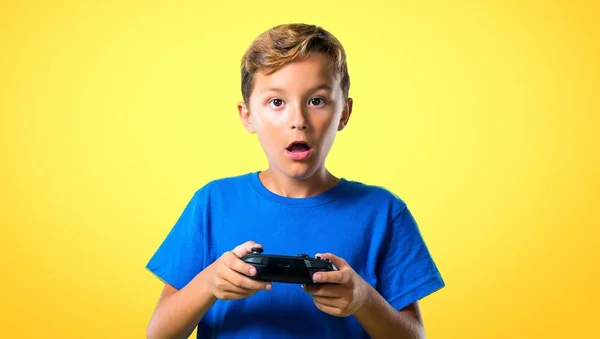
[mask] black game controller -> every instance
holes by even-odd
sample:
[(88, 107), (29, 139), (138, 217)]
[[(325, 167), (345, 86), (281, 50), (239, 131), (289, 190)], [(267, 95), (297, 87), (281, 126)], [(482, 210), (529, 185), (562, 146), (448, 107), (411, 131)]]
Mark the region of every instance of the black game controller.
[(251, 278), (261, 281), (289, 283), (302, 284), (314, 284), (312, 277), (314, 273), (319, 272), (338, 271), (337, 267), (327, 259), (321, 259), (320, 257), (312, 258), (305, 254), (300, 254), (296, 256), (289, 256), (266, 254), (262, 254), (263, 249), (258, 247), (253, 247), (250, 254), (243, 256), (241, 259), (245, 262), (255, 267), (258, 273)]

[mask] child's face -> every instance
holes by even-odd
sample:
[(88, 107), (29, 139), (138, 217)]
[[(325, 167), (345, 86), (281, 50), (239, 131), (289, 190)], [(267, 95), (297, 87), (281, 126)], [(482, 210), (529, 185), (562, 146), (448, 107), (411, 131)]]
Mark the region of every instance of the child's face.
[[(304, 60), (290, 63), (270, 75), (259, 73), (255, 74), (252, 92), (249, 99), (249, 107), (242, 103), (238, 105), (241, 120), (249, 132), (256, 133), (269, 161), (270, 167), (279, 171), (292, 178), (307, 178), (324, 167), (325, 160), (330, 150), (337, 132), (343, 129), (348, 122), (352, 106), (352, 100), (345, 101), (339, 80), (333, 68), (327, 67), (331, 62), (330, 57), (324, 54), (317, 54)], [(296, 141), (309, 143), (310, 149), (300, 145), (289, 148)]]

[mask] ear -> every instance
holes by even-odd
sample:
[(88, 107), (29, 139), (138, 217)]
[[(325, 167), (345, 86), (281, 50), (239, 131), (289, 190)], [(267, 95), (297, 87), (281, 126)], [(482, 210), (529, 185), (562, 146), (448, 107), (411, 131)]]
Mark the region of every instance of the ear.
[(343, 130), (348, 123), (352, 112), (353, 100), (352, 98), (348, 98), (342, 112), (340, 120), (338, 127), (338, 131), (339, 131)]
[(250, 117), (250, 113), (248, 109), (247, 104), (244, 102), (239, 102), (237, 106), (239, 114), (239, 117), (245, 129), (250, 133), (255, 133), (255, 130), (252, 124)]

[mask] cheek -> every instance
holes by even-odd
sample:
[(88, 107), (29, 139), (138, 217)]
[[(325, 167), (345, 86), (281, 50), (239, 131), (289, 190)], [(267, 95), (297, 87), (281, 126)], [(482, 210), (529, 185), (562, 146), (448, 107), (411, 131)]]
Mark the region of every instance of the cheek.
[(273, 121), (259, 117), (254, 119), (253, 120), (253, 125), (256, 131), (256, 133), (260, 142), (265, 149), (277, 148), (279, 141), (278, 137), (280, 134), (280, 126), (275, 125)]
[(319, 134), (323, 135), (330, 132), (332, 130), (337, 130), (339, 123), (339, 115), (329, 112), (322, 112), (322, 114), (317, 114), (313, 116), (312, 125), (317, 129)]
[(263, 130), (272, 129), (280, 126), (286, 122), (284, 120), (285, 112), (274, 112), (267, 109), (261, 109), (256, 110), (251, 116), (252, 121), (254, 125), (258, 128), (265, 129)]

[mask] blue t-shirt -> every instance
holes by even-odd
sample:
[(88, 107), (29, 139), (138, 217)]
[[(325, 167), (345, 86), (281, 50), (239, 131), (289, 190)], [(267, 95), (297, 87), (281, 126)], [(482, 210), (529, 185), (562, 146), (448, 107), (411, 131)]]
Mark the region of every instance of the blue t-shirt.
[[(147, 265), (148, 269), (161, 279), (178, 289), (182, 288), (200, 272), (224, 253), (249, 240), (262, 244), (265, 254), (297, 255), (302, 253), (310, 255), (329, 252), (343, 258), (366, 281), (370, 284), (396, 309), (400, 309), (444, 287), (444, 282), (428, 250), (416, 223), (404, 202), (386, 189), (342, 178), (336, 186), (319, 195), (306, 198), (289, 198), (278, 195), (268, 190), (259, 179), (257, 171), (237, 176), (215, 180), (197, 190), (174, 226)], [(245, 299), (233, 300), (218, 300), (202, 319), (199, 325), (197, 338), (369, 338), (354, 316), (338, 317), (329, 315), (316, 308), (310, 296), (296, 284), (274, 283), (272, 290), (259, 292)]]

